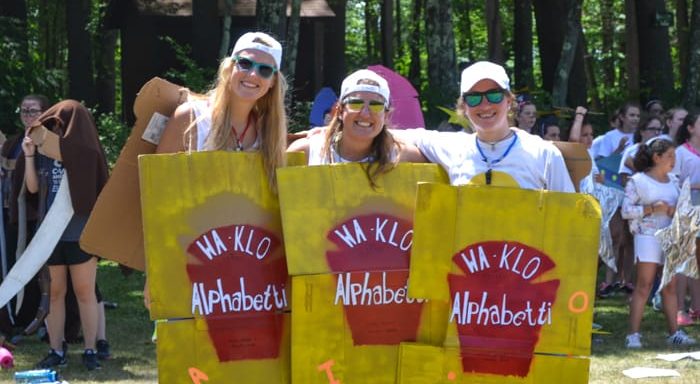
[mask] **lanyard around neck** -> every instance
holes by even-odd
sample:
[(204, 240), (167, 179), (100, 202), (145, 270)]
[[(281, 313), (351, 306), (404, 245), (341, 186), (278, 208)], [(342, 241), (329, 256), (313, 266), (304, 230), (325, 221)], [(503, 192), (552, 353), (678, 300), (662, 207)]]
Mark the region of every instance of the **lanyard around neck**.
[(492, 161), (487, 158), (482, 149), (479, 143), (478, 136), (476, 139), (476, 146), (478, 150), (482, 160), (488, 165), (488, 169), (485, 175), (486, 182), (487, 186), (491, 184), (492, 166), (502, 161), (510, 152), (514, 146), (517, 141), (518, 137), (516, 133), (514, 133), (514, 136), (507, 148), (505, 152), (498, 158)]

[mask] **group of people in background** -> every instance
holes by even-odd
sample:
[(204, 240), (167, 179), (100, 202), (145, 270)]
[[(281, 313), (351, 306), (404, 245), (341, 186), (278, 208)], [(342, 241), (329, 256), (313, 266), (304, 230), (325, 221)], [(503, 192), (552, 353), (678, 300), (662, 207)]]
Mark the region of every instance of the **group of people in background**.
[[(285, 164), (285, 152), (304, 151), (310, 165), (364, 162), (369, 185), (376, 186), (376, 180), (400, 162), (434, 162), (445, 168), (452, 185), (461, 185), (483, 177), (485, 185), (495, 183), (498, 173), (505, 173), (524, 189), (576, 192), (561, 153), (551, 141), (562, 140), (566, 133), (556, 121), (538, 119), (537, 106), (531, 101), (516, 102), (507, 73), (502, 66), (486, 61), (476, 62), (462, 71), (456, 110), (470, 121), (471, 132), (441, 132), (423, 129), (391, 130), (391, 91), (385, 79), (370, 70), (360, 70), (352, 73), (342, 82), (339, 102), (332, 108), (328, 125), (294, 142), (287, 141), (287, 119), (284, 102), (287, 84), (281, 70), (282, 48), (278, 41), (265, 33), (251, 32), (238, 38), (230, 56), (222, 60), (214, 86), (205, 96), (181, 104), (167, 123), (156, 153), (191, 151), (252, 151), (261, 153), (269, 183), (275, 189), (277, 168)], [(619, 261), (623, 266), (617, 276), (610, 274), (599, 290), (602, 297), (615, 286), (632, 293), (629, 334), (626, 340), (628, 348), (641, 348), (639, 328), (643, 308), (664, 258), (652, 231), (669, 225), (679, 193), (678, 183), (688, 178), (700, 189), (700, 125), (696, 115), (679, 108), (670, 109), (664, 116), (653, 104), (644, 115), (638, 105), (629, 102), (612, 116), (610, 131), (596, 138), (585, 108), (577, 107), (567, 139), (587, 146), (593, 159), (620, 154), (626, 174), (625, 199), (618, 215), (619, 224), (630, 228), (618, 228)], [(98, 335), (95, 283), (95, 258), (82, 252), (76, 244), (85, 218), (77, 216), (69, 237), (57, 247), (58, 256), (51, 258), (51, 312), (48, 318), (50, 353), (39, 365), (44, 368), (66, 364), (62, 330), (62, 301), (65, 294), (65, 273), (70, 268), (79, 305), (85, 343), (84, 362), (88, 370), (100, 367), (97, 358), (105, 334)], [(35, 143), (27, 136), (1, 151), (27, 166), (20, 177), (30, 195), (38, 191), (35, 181), (45, 168), (57, 166), (53, 160), (39, 161)], [(694, 340), (678, 328), (677, 314), (685, 311), (685, 286), (700, 288), (696, 280), (686, 279), (684, 285), (673, 283), (662, 290), (664, 310), (668, 320), (669, 344), (693, 344)], [(25, 114), (37, 118), (48, 106), (39, 99), (31, 97), (23, 102), (20, 110), (25, 124)], [(690, 308), (690, 316), (700, 317), (699, 294)], [(146, 288), (143, 301), (149, 306), (150, 298)], [(636, 282), (632, 281), (634, 260), (636, 264)]]

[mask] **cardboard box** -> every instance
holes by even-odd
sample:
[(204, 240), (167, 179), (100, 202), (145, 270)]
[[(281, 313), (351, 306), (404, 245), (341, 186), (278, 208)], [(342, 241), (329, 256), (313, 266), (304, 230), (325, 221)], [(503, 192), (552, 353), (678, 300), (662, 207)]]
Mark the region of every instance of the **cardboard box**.
[[(87, 252), (119, 263), (141, 271), (145, 270), (142, 221), (137, 157), (142, 154), (150, 154), (155, 152), (156, 144), (142, 139), (155, 113), (161, 116), (171, 116), (178, 105), (186, 101), (189, 93), (187, 89), (156, 77), (152, 79), (141, 88), (134, 105), (136, 122), (111, 174), (110, 178), (100, 194), (80, 240), (81, 248)], [(159, 119), (161, 126), (163, 120)]]

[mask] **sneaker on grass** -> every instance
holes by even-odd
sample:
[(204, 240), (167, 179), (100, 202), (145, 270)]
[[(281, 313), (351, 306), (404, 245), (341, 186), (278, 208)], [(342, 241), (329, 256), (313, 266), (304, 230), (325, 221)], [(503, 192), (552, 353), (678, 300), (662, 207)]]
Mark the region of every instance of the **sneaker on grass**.
[(106, 360), (110, 358), (111, 356), (109, 343), (105, 340), (101, 339), (96, 342), (96, 344), (97, 356), (99, 360)]
[(90, 349), (86, 349), (82, 356), (82, 360), (83, 364), (88, 371), (102, 368), (98, 360), (97, 354), (94, 350)]
[(630, 334), (626, 336), (626, 348), (631, 349), (638, 349), (642, 348), (641, 338), (641, 334), (637, 332), (636, 333)]
[(672, 345), (692, 345), (696, 344), (696, 340), (689, 336), (682, 330), (678, 329), (675, 333), (667, 338), (667, 344)]
[(35, 369), (49, 369), (59, 367), (65, 367), (67, 364), (67, 360), (66, 355), (60, 355), (54, 350), (50, 348), (48, 355), (38, 363), (36, 364)]

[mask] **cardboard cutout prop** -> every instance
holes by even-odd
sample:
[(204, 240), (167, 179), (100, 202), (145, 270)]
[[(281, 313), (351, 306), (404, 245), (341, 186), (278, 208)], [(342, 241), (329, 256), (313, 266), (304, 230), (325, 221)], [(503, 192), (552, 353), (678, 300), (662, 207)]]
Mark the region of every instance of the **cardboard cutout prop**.
[[(497, 187), (453, 186), (426, 183), (419, 185), (414, 221), (415, 233), (411, 258), (409, 296), (438, 300), (449, 300), (450, 305), (445, 342), (442, 348), (417, 345), (404, 345), (400, 353), (400, 383), (415, 382), (413, 378), (430, 375), (424, 382), (580, 382), (587, 382), (592, 311), (601, 209), (592, 197), (585, 195)], [(434, 361), (434, 366), (422, 372), (418, 361)]]
[(98, 200), (80, 239), (81, 249), (141, 271), (145, 270), (143, 243), (143, 230), (142, 226), (137, 157), (141, 154), (149, 154), (154, 153), (163, 128), (177, 106), (186, 100), (189, 94), (187, 89), (156, 77), (152, 79), (141, 88), (134, 104), (136, 122), (117, 161), (110, 178)]
[(151, 296), (151, 318), (167, 320), (158, 324), (158, 358), (159, 380), (164, 383), (191, 383), (188, 367), (205, 374), (211, 382), (229, 382), (233, 380), (249, 383), (289, 383), (290, 296), (277, 197), (270, 190), (260, 154), (254, 153), (217, 151), (186, 154), (150, 155), (139, 158), (145, 251)]
[(395, 383), (399, 342), (406, 341), (441, 344), (443, 339), (447, 312), (446, 301), (414, 299), (407, 296), (409, 255), (414, 236), (412, 219), (417, 181), (446, 182), (447, 178), (441, 168), (432, 164), (401, 164), (380, 178), (376, 189), (371, 188), (363, 168), (366, 164), (352, 163), (323, 166), (285, 168), (278, 171), (279, 194), (288, 264), (292, 280), (292, 382), (299, 383)]

